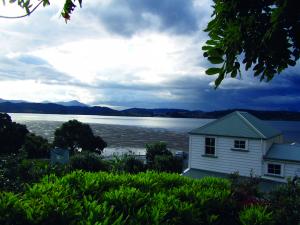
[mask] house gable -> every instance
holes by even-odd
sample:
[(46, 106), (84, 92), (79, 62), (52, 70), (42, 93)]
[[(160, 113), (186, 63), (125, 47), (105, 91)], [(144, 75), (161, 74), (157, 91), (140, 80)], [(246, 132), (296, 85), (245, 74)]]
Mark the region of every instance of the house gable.
[(257, 139), (268, 139), (282, 134), (281, 133), (264, 122), (246, 112), (235, 111), (235, 112), (229, 114), (219, 119), (205, 125), (190, 132), (190, 134), (195, 135), (208, 135), (230, 137), (235, 137)]

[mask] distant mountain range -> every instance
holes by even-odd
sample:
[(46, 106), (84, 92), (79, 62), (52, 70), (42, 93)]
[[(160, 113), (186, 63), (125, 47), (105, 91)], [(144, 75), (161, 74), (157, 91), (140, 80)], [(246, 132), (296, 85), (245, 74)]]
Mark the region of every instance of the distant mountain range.
[(53, 102), (45, 101), (41, 103), (50, 103), (66, 106), (78, 106), (85, 107), (89, 107), (89, 105), (82, 103), (76, 100), (71, 100), (73, 101), (58, 102)]
[[(89, 107), (89, 105), (82, 103), (76, 100), (72, 100), (72, 101), (53, 102), (47, 101), (41, 102), (46, 104), (50, 103), (66, 106), (76, 106)], [(0, 103), (6, 102), (17, 103), (32, 103), (34, 102), (30, 102), (22, 100), (9, 100), (1, 99), (0, 97)]]
[(234, 109), (217, 111), (207, 112), (196, 110), (195, 111), (180, 109), (170, 109), (166, 108), (156, 109), (134, 108), (123, 110), (115, 110), (107, 107), (93, 106), (89, 106), (84, 104), (77, 101), (64, 102), (50, 103), (35, 103), (27, 102), (20, 100), (15, 100), (11, 101), (0, 99), (0, 112), (19, 113), (30, 113), (53, 114), (66, 114), (89, 115), (121, 116), (158, 117), (188, 118), (219, 118), (231, 112), (236, 110), (245, 111), (249, 112), (259, 118), (266, 120), (300, 120), (300, 112), (282, 111), (262, 111), (243, 109)]

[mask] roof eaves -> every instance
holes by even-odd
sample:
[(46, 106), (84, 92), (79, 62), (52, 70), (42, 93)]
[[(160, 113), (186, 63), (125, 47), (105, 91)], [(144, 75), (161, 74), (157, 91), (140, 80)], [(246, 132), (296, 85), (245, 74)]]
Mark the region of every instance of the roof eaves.
[(271, 157), (264, 156), (263, 159), (265, 160), (278, 161), (285, 162), (300, 163), (300, 160), (295, 160), (287, 159), (283, 159)]
[(253, 129), (261, 138), (266, 139), (268, 138), (262, 133), (249, 121), (238, 111), (237, 112), (237, 113), (246, 123), (251, 129), (252, 127), (252, 131)]
[(218, 119), (215, 119), (215, 120), (204, 125), (200, 127), (189, 132), (189, 134), (202, 134), (200, 133), (194, 132), (194, 130), (198, 130), (201, 129), (201, 130), (211, 125), (215, 124), (215, 123), (223, 120), (232, 115), (232, 113), (235, 113), (233, 112), (231, 113), (230, 113)]
[(262, 140), (267, 140), (266, 138), (258, 137), (241, 136), (235, 135), (222, 135), (218, 134), (206, 133), (188, 132), (189, 135), (194, 135), (205, 136), (209, 136), (224, 137), (234, 138), (249, 139), (254, 139), (259, 140), (264, 139)]

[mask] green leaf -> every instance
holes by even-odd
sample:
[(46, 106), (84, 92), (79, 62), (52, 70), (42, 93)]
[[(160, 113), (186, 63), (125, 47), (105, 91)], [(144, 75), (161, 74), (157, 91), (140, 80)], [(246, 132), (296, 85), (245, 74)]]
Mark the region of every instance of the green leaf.
[(259, 68), (255, 71), (254, 76), (259, 76), (257, 75), (261, 74), (264, 69), (264, 67), (261, 67)]
[(220, 64), (224, 62), (224, 60), (220, 57), (208, 57), (208, 60), (213, 64)]
[(209, 40), (205, 42), (207, 43), (205, 44), (212, 45), (216, 45), (219, 43), (217, 41), (213, 40)]
[(204, 72), (208, 75), (213, 75), (221, 72), (221, 68), (210, 68), (208, 69)]
[(252, 63), (251, 61), (250, 61), (246, 63), (246, 65), (245, 69), (247, 70), (251, 67)]
[(232, 71), (231, 76), (233, 78), (235, 78), (237, 75), (237, 69), (236, 69)]
[(204, 46), (203, 45), (202, 50), (204, 50), (205, 51), (213, 49), (213, 47), (211, 46), (206, 46), (208, 45)]
[(240, 67), (240, 63), (239, 62), (235, 62), (235, 66), (233, 66), (237, 69), (241, 68)]
[(222, 75), (221, 73), (215, 81), (215, 88), (216, 88), (220, 85), (224, 78), (224, 73), (222, 73)]

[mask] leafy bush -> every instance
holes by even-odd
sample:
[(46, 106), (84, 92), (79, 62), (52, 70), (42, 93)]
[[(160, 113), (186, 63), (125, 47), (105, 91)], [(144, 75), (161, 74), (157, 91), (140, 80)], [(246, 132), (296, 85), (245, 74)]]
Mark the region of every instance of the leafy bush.
[(76, 170), (82, 170), (94, 172), (101, 171), (108, 171), (109, 169), (109, 164), (101, 159), (98, 154), (90, 153), (78, 153), (71, 157), (70, 161), (70, 165), (71, 169)]
[(146, 167), (143, 162), (135, 157), (135, 155), (126, 154), (120, 157), (116, 156), (115, 155), (114, 160), (111, 161), (111, 165), (114, 171), (116, 172), (120, 172), (137, 173), (142, 172), (146, 170)]
[(251, 174), (249, 178), (244, 177), (240, 177), (238, 173), (232, 173), (234, 174), (230, 174), (229, 178), (231, 182), (231, 185), (232, 197), (235, 201), (237, 203), (237, 207), (242, 208), (245, 206), (255, 204), (264, 204), (264, 200), (260, 197), (262, 197), (262, 193), (260, 193), (258, 186), (259, 182), (261, 181), (259, 177), (256, 177)]
[(171, 155), (156, 155), (154, 159), (154, 163), (152, 167), (152, 169), (162, 172), (170, 172), (181, 173), (182, 171), (183, 166), (183, 162), (181, 158), (175, 157)]
[(146, 154), (147, 164), (153, 164), (154, 162), (155, 157), (158, 155), (172, 155), (172, 154), (167, 148), (167, 144), (163, 142), (158, 142), (151, 144), (147, 144), (146, 147)]
[(289, 180), (288, 184), (280, 186), (269, 194), (270, 207), (274, 213), (275, 220), (277, 225), (283, 224), (288, 225), (299, 224), (300, 222), (300, 186), (299, 181), (297, 177), (296, 176), (293, 180)]
[(23, 145), (21, 150), (25, 152), (26, 153), (28, 158), (49, 158), (50, 145), (46, 139), (40, 136), (38, 136), (32, 133), (30, 133), (26, 135), (25, 141)]
[(268, 212), (268, 211), (267, 207), (259, 206), (252, 206), (246, 208), (241, 212), (239, 217), (242, 224), (245, 225), (272, 225), (274, 222), (272, 216), (272, 212)]
[(230, 184), (226, 179), (210, 178), (199, 180), (194, 180), (173, 174), (149, 172), (134, 175), (124, 174), (111, 174), (103, 172), (93, 173), (77, 171), (60, 178), (53, 175), (44, 177), (41, 183), (36, 184), (27, 189), (24, 194), (0, 193), (0, 224), (7, 225), (21, 224), (18, 221), (24, 224), (133, 224), (223, 224), (238, 224), (238, 212), (234, 212), (230, 204)]
[(55, 174), (59, 176), (64, 175), (70, 171), (68, 166), (58, 165), (53, 165), (49, 164), (49, 161), (45, 160), (37, 160), (25, 159), (22, 154), (13, 154), (2, 158), (0, 162), (0, 191), (4, 191), (23, 192), (27, 184), (31, 184), (40, 181), (40, 179), (46, 175), (51, 174)]

